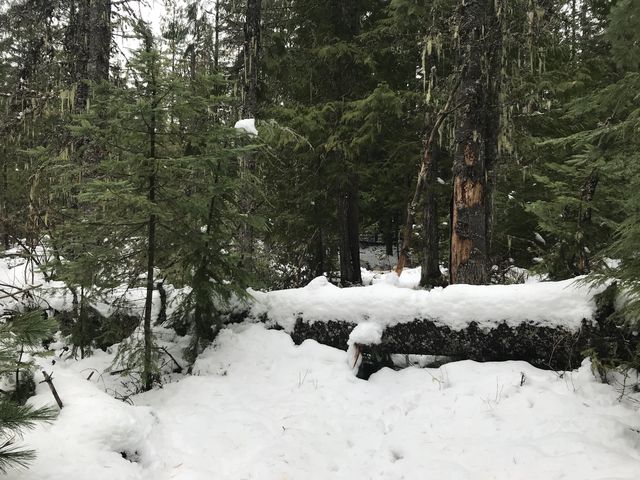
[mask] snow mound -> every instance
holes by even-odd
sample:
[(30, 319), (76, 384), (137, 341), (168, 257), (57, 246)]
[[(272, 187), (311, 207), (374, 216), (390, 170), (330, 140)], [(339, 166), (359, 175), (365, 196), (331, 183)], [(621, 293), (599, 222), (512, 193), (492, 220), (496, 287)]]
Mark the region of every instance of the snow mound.
[[(55, 366), (53, 370), (53, 381), (65, 405), (52, 425), (40, 425), (26, 437), (26, 446), (37, 450), (37, 460), (29, 471), (11, 471), (9, 479), (20, 479), (45, 478), (49, 480), (77, 480), (88, 478), (93, 480), (138, 479), (143, 471), (145, 458), (153, 454), (146, 441), (154, 427), (155, 419), (149, 407), (135, 407), (113, 398), (78, 373)], [(38, 385), (38, 394), (29, 401), (38, 406), (54, 404), (51, 393), (46, 385)]]
[(361, 345), (371, 345), (380, 344), (382, 340), (383, 329), (380, 324), (369, 322), (362, 322), (355, 327), (350, 333), (348, 341), (348, 345), (360, 344)]

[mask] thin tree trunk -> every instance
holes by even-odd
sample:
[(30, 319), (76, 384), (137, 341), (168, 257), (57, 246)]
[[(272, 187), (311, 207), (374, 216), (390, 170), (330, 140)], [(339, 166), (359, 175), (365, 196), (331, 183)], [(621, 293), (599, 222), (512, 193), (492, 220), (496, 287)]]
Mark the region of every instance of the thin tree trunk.
[(494, 212), (494, 197), (497, 179), (496, 170), (499, 155), (500, 119), (500, 94), (502, 83), (502, 54), (503, 42), (501, 21), (495, 11), (493, 2), (489, 2), (489, 11), (484, 43), (485, 53), (488, 63), (485, 116), (486, 114), (485, 145), (485, 167), (486, 173), (485, 202), (487, 256), (490, 256), (495, 219)]
[[(340, 181), (338, 193), (338, 204), (337, 213), (339, 228), (340, 270), (340, 281), (343, 286), (361, 284), (359, 228), (359, 183), (357, 165), (345, 161), (343, 153), (337, 150), (334, 154), (337, 164), (347, 165), (344, 176)], [(332, 0), (332, 12), (334, 16), (335, 34), (346, 42), (352, 42), (359, 32), (360, 28), (360, 14), (362, 7), (360, 0), (343, 1), (339, 0)], [(336, 116), (338, 125), (342, 120), (344, 102), (352, 98), (353, 79), (350, 69), (343, 68), (333, 73), (336, 86), (336, 100), (341, 103)]]
[[(431, 129), (424, 139), (423, 156), (420, 169), (412, 198), (407, 205), (403, 235), (402, 245), (400, 249), (398, 261), (395, 271), (399, 277), (407, 261), (413, 235), (413, 228), (415, 221), (416, 211), (428, 187), (428, 180), (433, 178), (433, 161), (434, 151), (436, 144), (436, 136), (442, 124), (449, 114), (453, 112), (452, 103), (461, 84), (464, 73), (464, 69), (462, 73), (458, 78), (448, 97), (443, 109), (439, 112)], [(437, 240), (437, 229), (436, 231), (436, 242)]]
[[(147, 254), (147, 276), (144, 315), (144, 352), (143, 375), (143, 390), (150, 390), (153, 384), (152, 333), (151, 324), (154, 284), (154, 274), (156, 247), (156, 225), (157, 219), (153, 210), (148, 217)], [(148, 200), (154, 209), (156, 198), (156, 170), (157, 166), (156, 155), (156, 136), (157, 120), (156, 116), (157, 100), (156, 78), (155, 73), (156, 67), (155, 62), (151, 64), (150, 81), (152, 108), (150, 115), (148, 130), (149, 151), (148, 166)], [(152, 41), (150, 31), (145, 39), (147, 54), (152, 51)]]
[(594, 168), (585, 181), (581, 189), (581, 199), (580, 208), (578, 216), (578, 231), (579, 233), (577, 243), (577, 257), (576, 274), (583, 275), (590, 272), (590, 265), (589, 256), (585, 239), (586, 235), (584, 229), (588, 227), (591, 223), (592, 217), (592, 203), (599, 180), (599, 174), (598, 170)]
[(220, 43), (219, 39), (220, 27), (220, 22), (219, 18), (220, 10), (220, 0), (215, 0), (215, 17), (214, 40), (214, 67), (216, 72), (218, 71), (219, 63)]
[(90, 21), (90, 0), (78, 0), (75, 15), (75, 20), (72, 24), (74, 28), (70, 34), (70, 53), (74, 59), (74, 74), (72, 80), (76, 83), (75, 108), (75, 112), (83, 112), (86, 108), (89, 95), (88, 75), (89, 67)]
[[(215, 314), (215, 307), (209, 291), (201, 286), (209, 282), (209, 275), (208, 273), (210, 258), (208, 254), (209, 250), (209, 243), (206, 241), (203, 255), (194, 276), (195, 292), (196, 297), (194, 311), (194, 318), (196, 339), (194, 355), (198, 353), (199, 346), (204, 347), (214, 340), (222, 326)], [(211, 197), (209, 205), (206, 232), (207, 238), (210, 234), (212, 225), (215, 220), (215, 197)], [(217, 175), (214, 183), (218, 182)], [(214, 320), (216, 320), (214, 330)], [(218, 163), (218, 169), (221, 167)]]
[(348, 286), (362, 283), (360, 267), (359, 221), (358, 189), (357, 180), (354, 175), (347, 179), (347, 184), (342, 191), (338, 200), (338, 213), (340, 245), (340, 260), (341, 282), (342, 286)]
[(1, 153), (2, 157), (2, 171), (0, 199), (0, 220), (2, 227), (2, 240), (5, 250), (10, 249), (10, 239), (8, 211), (7, 205), (8, 183), (8, 169), (6, 152), (4, 149)]
[(423, 251), (421, 270), (420, 286), (427, 288), (444, 285), (444, 281), (440, 270), (439, 261), (438, 207), (436, 192), (435, 193), (436, 175), (440, 154), (440, 148), (436, 143), (433, 147), (431, 166), (427, 174), (426, 183), (426, 191), (422, 202), (423, 218), (423, 230), (424, 234)]
[[(244, 57), (243, 98), (242, 113), (242, 118), (256, 118), (258, 107), (258, 75), (260, 62), (261, 42), (261, 0), (247, 0), (247, 7), (244, 28), (244, 43), (243, 47)], [(251, 226), (246, 222), (241, 226), (240, 239), (240, 245), (242, 253), (251, 253), (253, 249), (253, 232)], [(250, 152), (243, 154), (242, 169), (250, 175), (254, 175), (256, 171), (255, 156)], [(241, 204), (242, 209), (246, 215), (252, 215), (255, 201), (249, 195), (245, 195)]]

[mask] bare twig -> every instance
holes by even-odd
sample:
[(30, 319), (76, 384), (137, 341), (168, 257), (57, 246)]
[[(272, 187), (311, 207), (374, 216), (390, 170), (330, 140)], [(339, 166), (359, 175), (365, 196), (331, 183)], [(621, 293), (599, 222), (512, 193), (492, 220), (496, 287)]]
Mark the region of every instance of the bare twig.
[(181, 373), (183, 370), (183, 368), (170, 352), (168, 351), (166, 347), (161, 347), (160, 350), (161, 350), (170, 357), (170, 358), (174, 363), (176, 366), (177, 372), (175, 373)]

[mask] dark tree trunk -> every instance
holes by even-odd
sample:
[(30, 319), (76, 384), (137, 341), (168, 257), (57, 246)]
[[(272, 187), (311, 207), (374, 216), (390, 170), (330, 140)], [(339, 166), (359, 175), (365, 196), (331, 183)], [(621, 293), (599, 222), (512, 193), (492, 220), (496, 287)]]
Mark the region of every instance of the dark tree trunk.
[[(211, 278), (210, 271), (210, 266), (211, 258), (209, 254), (209, 242), (207, 241), (204, 246), (202, 257), (194, 276), (194, 285), (193, 292), (195, 296), (194, 315), (195, 332), (193, 358), (215, 339), (221, 328), (220, 318), (217, 314), (212, 295), (208, 286)], [(215, 217), (215, 196), (210, 199), (208, 210), (206, 232), (207, 237), (211, 234), (211, 230)], [(215, 185), (219, 182), (216, 174)]]
[(164, 287), (164, 281), (156, 283), (156, 287), (159, 293), (160, 301), (160, 308), (158, 316), (155, 322), (155, 325), (163, 325), (167, 320), (167, 295), (166, 291)]
[(485, 194), (485, 202), (487, 255), (490, 255), (494, 226), (494, 197), (496, 185), (496, 170), (499, 154), (500, 120), (500, 95), (502, 80), (502, 28), (501, 21), (494, 10), (494, 2), (489, 2), (489, 11), (484, 45), (488, 66), (488, 77), (486, 93), (486, 103), (485, 158), (486, 179)]
[(244, 42), (243, 46), (244, 62), (243, 100), (242, 113), (243, 118), (255, 118), (257, 111), (258, 76), (260, 63), (261, 43), (261, 0), (247, 0), (247, 5), (245, 22), (244, 27)]
[(0, 224), (2, 227), (2, 242), (5, 250), (10, 249), (10, 227), (8, 215), (7, 195), (8, 193), (8, 168), (6, 151), (3, 149), (0, 153), (2, 157), (0, 161), (2, 161), (2, 167), (0, 193)]
[(393, 216), (389, 214), (385, 218), (381, 223), (382, 235), (385, 247), (385, 253), (388, 257), (393, 255), (395, 240), (393, 225)]
[(220, 40), (220, 0), (215, 0), (215, 15), (214, 38), (214, 68), (217, 73), (219, 64)]
[[(157, 220), (156, 215), (152, 210), (148, 219), (147, 244), (147, 274), (145, 303), (143, 324), (144, 338), (143, 385), (144, 390), (151, 390), (153, 383), (152, 335), (151, 320), (152, 306), (153, 302), (155, 258), (156, 250), (156, 226)], [(156, 201), (156, 178), (157, 174), (156, 147), (156, 132), (157, 124), (156, 109), (157, 105), (156, 70), (157, 66), (154, 61), (150, 66), (150, 98), (152, 107), (148, 124), (148, 139), (149, 145), (148, 162), (148, 199), (153, 209)], [(146, 32), (145, 45), (147, 53), (152, 52), (153, 42), (150, 32)]]
[(312, 238), (313, 252), (313, 260), (312, 271), (314, 272), (314, 276), (321, 276), (328, 271), (325, 258), (325, 245), (323, 223), (323, 216), (318, 207), (318, 201), (314, 201), (313, 209), (314, 213), (314, 218), (316, 225), (316, 229)]
[[(356, 165), (346, 162), (341, 151), (336, 151), (335, 156), (336, 162), (346, 166), (343, 178), (340, 183), (337, 213), (339, 228), (340, 272), (340, 283), (344, 286), (362, 283), (360, 268), (359, 203), (359, 183)], [(359, 24), (361, 5), (360, 0), (331, 0), (333, 20), (336, 37), (350, 43), (359, 32)], [(343, 102), (353, 95), (352, 69), (343, 68), (333, 73), (336, 87), (336, 101)], [(339, 107), (338, 123), (341, 121), (342, 107)]]
[(347, 286), (362, 283), (360, 267), (359, 221), (358, 187), (356, 178), (348, 178), (345, 187), (342, 191), (338, 200), (339, 237), (340, 241), (340, 258), (341, 286)]
[(70, 20), (67, 33), (66, 46), (71, 74), (70, 79), (76, 86), (75, 103), (74, 107), (76, 112), (84, 111), (88, 105), (90, 90), (90, 82), (100, 82), (109, 79), (109, 65), (111, 49), (111, 0), (77, 0), (77, 2), (72, 2), (70, 8)]
[(73, 59), (73, 70), (72, 81), (76, 84), (75, 107), (76, 112), (83, 112), (86, 108), (89, 95), (88, 75), (89, 69), (89, 48), (91, 32), (90, 31), (90, 0), (78, 0), (76, 5), (75, 18), (73, 16), (70, 25), (69, 44), (69, 53)]
[(462, 81), (455, 103), (461, 106), (456, 119), (455, 148), (453, 167), (452, 230), (451, 232), (450, 275), (450, 283), (485, 284), (488, 280), (486, 193), (486, 141), (487, 121), (485, 113), (487, 105), (486, 88), (482, 65), (486, 52), (484, 44), (490, 0), (468, 0), (460, 7), (459, 24), (460, 46), (463, 68)]
[(89, 63), (89, 79), (94, 82), (98, 82), (108, 80), (109, 76), (109, 68), (111, 45), (111, 0), (91, 0), (90, 24)]
[(592, 214), (592, 203), (599, 180), (599, 172), (595, 168), (586, 179), (581, 189), (581, 200), (580, 209), (578, 217), (578, 229), (579, 233), (577, 243), (577, 251), (576, 274), (583, 275), (590, 272), (590, 262), (586, 242), (585, 243), (586, 234), (585, 229), (588, 229), (591, 224)]
[[(261, 0), (247, 0), (246, 19), (245, 17), (243, 50), (244, 64), (242, 118), (256, 118), (258, 111), (258, 78), (260, 62), (261, 44)], [(253, 249), (253, 235), (252, 228), (247, 222), (241, 226), (240, 239), (240, 248), (243, 253), (251, 253)], [(255, 174), (256, 170), (255, 156), (250, 152), (244, 154), (242, 158), (242, 170), (251, 175)], [(254, 200), (248, 195), (242, 199), (241, 208), (245, 214), (252, 215), (254, 207)]]
[(443, 280), (439, 265), (439, 246), (437, 196), (435, 191), (436, 187), (436, 181), (439, 158), (441, 153), (438, 145), (434, 145), (432, 149), (431, 162), (431, 167), (427, 173), (426, 180), (426, 191), (422, 203), (423, 219), (422, 217), (424, 237), (421, 270), (420, 286), (429, 288), (443, 285)]

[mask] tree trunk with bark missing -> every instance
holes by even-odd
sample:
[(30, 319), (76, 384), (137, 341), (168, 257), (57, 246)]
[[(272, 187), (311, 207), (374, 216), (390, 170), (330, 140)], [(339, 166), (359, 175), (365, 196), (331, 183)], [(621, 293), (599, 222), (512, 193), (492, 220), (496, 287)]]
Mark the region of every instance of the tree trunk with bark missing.
[(453, 167), (453, 186), (450, 257), (450, 283), (486, 284), (488, 279), (486, 191), (486, 118), (485, 111), (487, 103), (485, 79), (483, 73), (482, 62), (486, 52), (484, 47), (486, 20), (490, 5), (490, 0), (468, 0), (460, 6), (459, 23), (460, 47), (464, 69), (461, 86), (458, 92), (456, 103), (461, 106), (456, 118), (455, 149)]

